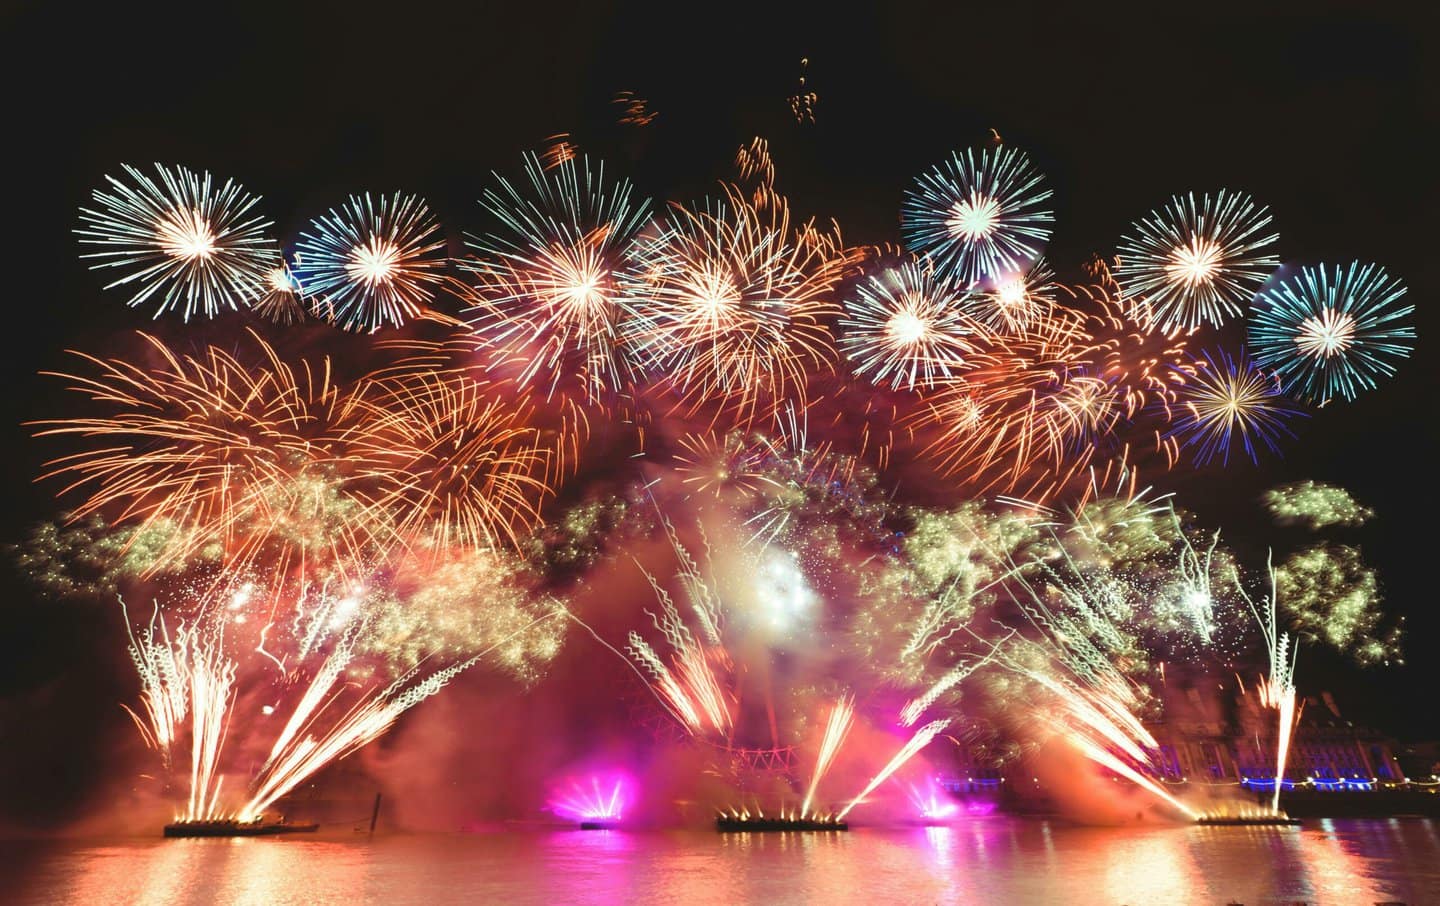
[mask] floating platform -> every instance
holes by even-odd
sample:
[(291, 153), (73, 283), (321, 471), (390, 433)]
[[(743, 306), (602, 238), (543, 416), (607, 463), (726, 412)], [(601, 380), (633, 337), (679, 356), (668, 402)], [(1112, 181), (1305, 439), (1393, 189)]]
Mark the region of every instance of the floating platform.
[(163, 835), (168, 838), (237, 837), (266, 836), (316, 832), (320, 825), (313, 823), (265, 822), (261, 821), (245, 822), (234, 820), (217, 820), (213, 821), (183, 821), (165, 825)]
[(618, 829), (620, 825), (618, 821), (607, 819), (591, 819), (589, 820), (582, 820), (579, 825), (579, 830), (607, 830)]
[(1208, 816), (1197, 819), (1196, 824), (1210, 826), (1299, 826), (1302, 822), (1298, 819), (1282, 815), (1276, 815), (1264, 816)]
[(796, 818), (792, 819), (764, 817), (743, 818), (723, 815), (716, 818), (716, 829), (720, 832), (754, 832), (799, 831), (807, 832), (822, 831), (848, 831), (848, 823), (842, 820), (814, 818)]

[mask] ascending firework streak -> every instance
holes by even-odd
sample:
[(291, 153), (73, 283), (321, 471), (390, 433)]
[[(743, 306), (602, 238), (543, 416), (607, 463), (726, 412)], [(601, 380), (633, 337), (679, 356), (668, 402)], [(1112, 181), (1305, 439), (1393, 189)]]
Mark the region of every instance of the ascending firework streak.
[[(901, 710), (901, 726), (913, 726), (919, 719), (940, 697), (993, 659), (993, 652), (977, 660), (963, 661), (949, 670), (924, 693), (908, 702)], [(1009, 635), (1014, 635), (1013, 629)]]
[(1270, 579), (1271, 594), (1258, 606), (1240, 584), (1237, 577), (1236, 584), (1256, 621), (1266, 644), (1269, 663), (1269, 675), (1259, 679), (1259, 694), (1262, 705), (1276, 708), (1278, 717), (1277, 734), (1277, 763), (1272, 801), (1272, 810), (1279, 812), (1279, 802), (1291, 741), (1300, 716), (1294, 677), (1297, 649), (1291, 647), (1289, 635), (1278, 631), (1276, 577), (1272, 562), (1267, 557), (1267, 567)]
[(230, 720), (236, 664), (222, 653), (221, 636), (202, 638), (196, 625), (180, 625), (172, 640), (158, 607), (148, 626), (137, 637), (126, 618), (130, 655), (140, 676), (145, 719), (126, 707), (148, 745), (160, 751), (167, 768), (173, 763), (172, 748), (177, 743), (182, 724), (189, 715), (191, 758), (187, 807), (182, 819), (192, 821), (218, 817), (218, 799), (222, 778), (216, 772)]
[(951, 723), (949, 719), (934, 721), (920, 728), (880, 772), (873, 777), (867, 786), (836, 815), (836, 821), (843, 820), (849, 812), (927, 745)]
[(810, 813), (810, 807), (818, 785), (827, 772), (853, 724), (854, 718), (854, 696), (847, 695), (841, 697), (833, 707), (829, 716), (813, 774), (803, 802), (800, 817), (807, 817)]
[(418, 682), (413, 682), (418, 672), (413, 670), (398, 679), (384, 690), (361, 701), (343, 716), (336, 725), (319, 736), (308, 734), (300, 739), (295, 732), (320, 716), (334, 699), (326, 698), (350, 656), (346, 649), (338, 666), (330, 670), (333, 653), (306, 693), (262, 770), (255, 793), (238, 814), (241, 821), (257, 821), (273, 803), (329, 763), (343, 758), (377, 738), (389, 729), (403, 712), (439, 691), (460, 673), (479, 660), (480, 654), (439, 671)]

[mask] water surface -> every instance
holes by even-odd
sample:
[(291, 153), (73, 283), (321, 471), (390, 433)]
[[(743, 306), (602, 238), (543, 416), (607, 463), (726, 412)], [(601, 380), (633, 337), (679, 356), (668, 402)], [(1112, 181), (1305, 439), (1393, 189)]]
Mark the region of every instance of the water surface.
[(1272, 903), (1369, 904), (1388, 901), (1440, 905), (1440, 826), (1427, 820), (1331, 820), (1307, 823), (1303, 828), (1084, 828), (1053, 822), (993, 817), (942, 827), (807, 834), (719, 834), (701, 831), (642, 832), (565, 830), (445, 835), (329, 835), (221, 840), (6, 841), (0, 844), (0, 900), (7, 903), (308, 904), (435, 906), (442, 903), (774, 903), (1179, 904)]

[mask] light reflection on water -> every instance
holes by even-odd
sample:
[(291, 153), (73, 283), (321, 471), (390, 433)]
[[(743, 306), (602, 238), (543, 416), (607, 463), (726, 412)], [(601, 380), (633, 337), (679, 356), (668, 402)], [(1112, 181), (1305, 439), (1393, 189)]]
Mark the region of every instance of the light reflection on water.
[(0, 900), (9, 903), (226, 903), (278, 906), (292, 903), (438, 906), (449, 902), (555, 903), (843, 903), (860, 902), (1035, 903), (1062, 902), (1151, 904), (1291, 902), (1361, 904), (1380, 902), (1440, 903), (1440, 834), (1429, 820), (1325, 821), (1295, 828), (1089, 828), (993, 817), (936, 827), (809, 834), (719, 834), (703, 832), (557, 831), (458, 835), (320, 836), (316, 838), (8, 842), (0, 845)]

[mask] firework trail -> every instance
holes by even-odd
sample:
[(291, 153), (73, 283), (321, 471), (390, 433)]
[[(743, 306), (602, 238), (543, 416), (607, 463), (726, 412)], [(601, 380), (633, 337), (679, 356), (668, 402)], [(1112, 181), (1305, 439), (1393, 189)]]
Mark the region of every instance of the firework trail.
[(1248, 195), (1221, 189), (1217, 194), (1174, 196), (1168, 206), (1135, 223), (1120, 245), (1120, 264), (1116, 272), (1131, 309), (1142, 311), (1167, 332), (1191, 330), (1204, 324), (1216, 326), (1239, 314), (1280, 263), (1277, 256), (1261, 251), (1278, 239), (1278, 234), (1265, 232), (1272, 219), (1267, 207), (1256, 205)]
[(832, 708), (828, 719), (815, 766), (800, 812), (802, 818), (810, 815), (810, 808), (819, 784), (829, 769), (851, 728), (854, 720), (854, 699), (852, 694), (841, 697)]
[(95, 190), (92, 195), (98, 209), (81, 208), (82, 229), (76, 230), (82, 244), (100, 249), (82, 255), (82, 260), (97, 259), (92, 269), (119, 269), (122, 275), (106, 285), (106, 289), (133, 284), (137, 287), (128, 304), (136, 308), (155, 296), (160, 301), (154, 317), (176, 309), (187, 322), (192, 314), (212, 317), (223, 309), (240, 309), (264, 294), (268, 275), (280, 262), (279, 249), (263, 232), (271, 223), (250, 211), (260, 201), (231, 180), (216, 188), (210, 174), (155, 164), (158, 182), (130, 165), (122, 166), (130, 182), (106, 176), (112, 191)]
[(445, 247), (437, 225), (423, 199), (398, 193), (373, 199), (369, 194), (350, 197), (347, 203), (314, 220), (297, 244), (296, 275), (309, 297), (313, 314), (347, 330), (373, 332), (385, 327), (396, 327), (420, 315), (440, 280), (444, 259), (431, 254)]
[(1277, 614), (1278, 600), (1275, 570), (1267, 559), (1270, 582), (1270, 595), (1257, 604), (1242, 586), (1239, 590), (1258, 626), (1266, 646), (1269, 663), (1268, 675), (1260, 678), (1259, 693), (1262, 705), (1277, 708), (1277, 763), (1271, 811), (1279, 812), (1279, 800), (1291, 743), (1300, 715), (1294, 678), (1296, 663), (1297, 647), (1292, 645), (1288, 634), (1279, 631)]
[(1401, 282), (1376, 265), (1354, 263), (1346, 267), (1321, 265), (1314, 268), (1302, 268), (1300, 274), (1260, 294), (1251, 313), (1249, 337), (1258, 365), (1274, 369), (1286, 390), (1323, 403), (1338, 395), (1352, 401), (1359, 392), (1376, 387), (1377, 379), (1395, 374), (1398, 361), (1410, 356), (1416, 331), (1408, 321), (1415, 307), (1394, 305), (1407, 291)]
[(1051, 232), (1052, 213), (1038, 206), (1052, 194), (1024, 153), (1004, 146), (956, 153), (918, 178), (913, 188), (907, 190), (902, 206), (902, 232), (907, 246), (916, 254), (930, 258), (938, 274), (967, 285), (1024, 269), (1037, 259)]
[(650, 220), (648, 199), (635, 198), (629, 181), (606, 181), (603, 164), (575, 156), (548, 168), (533, 154), (524, 158), (524, 182), (513, 182), (497, 175), (498, 187), (486, 189), (480, 205), (499, 223), (501, 230), (469, 240), (479, 259), (462, 263), (478, 280), (472, 307), (472, 328), (503, 349), (506, 355), (524, 361), (518, 382), (547, 384), (551, 390), (563, 379), (577, 379), (591, 398), (602, 398), (618, 391), (633, 379), (633, 368), (620, 340), (629, 303), (617, 287), (617, 271), (632, 242)]
[(948, 719), (933, 721), (920, 728), (886, 765), (871, 780), (863, 790), (836, 815), (836, 820), (843, 820), (849, 812), (927, 745), (952, 722)]

